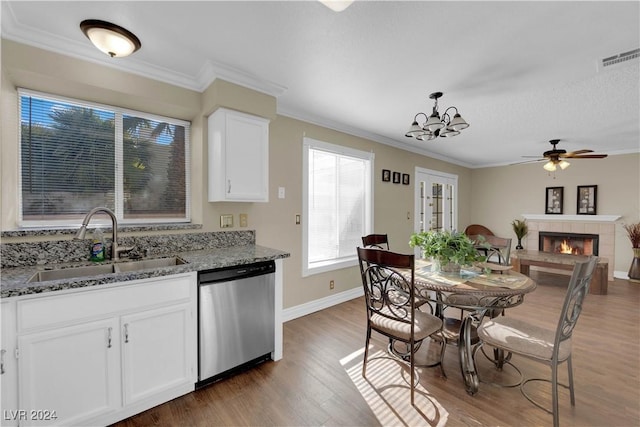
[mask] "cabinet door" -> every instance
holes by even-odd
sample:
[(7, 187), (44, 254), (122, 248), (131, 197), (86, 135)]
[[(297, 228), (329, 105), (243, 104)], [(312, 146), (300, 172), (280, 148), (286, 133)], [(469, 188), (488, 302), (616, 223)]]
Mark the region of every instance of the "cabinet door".
[(0, 310), (1, 318), (0, 373), (2, 417), (1, 422), (1, 426), (13, 426), (18, 425), (18, 419), (21, 414), (17, 411), (18, 407), (18, 383), (17, 362), (15, 358), (16, 338), (15, 304), (12, 302), (2, 302)]
[(125, 316), (121, 318), (123, 357), (124, 398), (126, 406), (179, 385), (194, 383), (196, 366), (195, 349), (197, 345), (195, 337), (195, 326), (191, 305), (187, 303)]
[(23, 335), (18, 338), (19, 354), (20, 407), (26, 411), (25, 425), (59, 425), (80, 424), (85, 420), (119, 409), (121, 405), (120, 350), (118, 335), (119, 326), (116, 317), (48, 331)]
[(267, 123), (260, 119), (229, 114), (227, 120), (226, 164), (227, 186), (227, 200), (243, 200), (268, 201), (268, 138)]
[(209, 201), (268, 202), (268, 170), (269, 154), (268, 133), (269, 121), (263, 118), (221, 108), (210, 116), (208, 121), (209, 181)]

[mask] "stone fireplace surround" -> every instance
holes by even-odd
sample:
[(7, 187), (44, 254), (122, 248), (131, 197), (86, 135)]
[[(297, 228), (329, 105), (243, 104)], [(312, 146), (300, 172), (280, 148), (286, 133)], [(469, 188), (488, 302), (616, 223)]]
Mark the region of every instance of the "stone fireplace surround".
[[(524, 238), (522, 243), (525, 249), (534, 250), (538, 250), (539, 238), (539, 231), (578, 233), (595, 234), (599, 235), (599, 257), (606, 258), (609, 263), (608, 280), (612, 282), (615, 263), (615, 221), (621, 217), (618, 215), (561, 215), (539, 214), (521, 214), (526, 219), (528, 226), (528, 233)], [(566, 271), (550, 269), (543, 269), (563, 274), (567, 274)]]

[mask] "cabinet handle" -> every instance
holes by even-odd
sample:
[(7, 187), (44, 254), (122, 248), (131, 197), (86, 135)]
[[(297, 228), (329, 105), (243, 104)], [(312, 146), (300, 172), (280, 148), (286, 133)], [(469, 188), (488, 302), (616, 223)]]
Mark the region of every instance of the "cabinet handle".
[(112, 346), (112, 327), (109, 327), (108, 330), (108, 344), (107, 348), (111, 348)]
[(229, 178), (228, 183), (228, 188), (227, 193), (230, 193), (231, 191), (231, 182)]
[(4, 374), (5, 373), (4, 364), (4, 358), (6, 351), (7, 350), (2, 349), (0, 352), (0, 375)]
[(125, 343), (128, 343), (129, 341), (128, 324), (124, 324)]

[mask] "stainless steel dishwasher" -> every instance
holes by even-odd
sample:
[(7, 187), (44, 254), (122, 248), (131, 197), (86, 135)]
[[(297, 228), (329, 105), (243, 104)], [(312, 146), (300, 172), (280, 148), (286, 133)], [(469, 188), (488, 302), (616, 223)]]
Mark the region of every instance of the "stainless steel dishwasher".
[(198, 388), (252, 365), (271, 358), (274, 347), (274, 335), (275, 261), (269, 261), (252, 264), (199, 272), (198, 312), (199, 320), (199, 349)]

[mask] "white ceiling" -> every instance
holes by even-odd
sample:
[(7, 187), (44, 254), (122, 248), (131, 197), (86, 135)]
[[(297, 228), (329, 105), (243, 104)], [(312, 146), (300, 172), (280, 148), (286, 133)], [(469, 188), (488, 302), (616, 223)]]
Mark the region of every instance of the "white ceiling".
[[(357, 1), (339, 14), (314, 1), (243, 2), (201, 1), (68, 1), (2, 1), (2, 37), (85, 59), (201, 91), (217, 77), (277, 96), (279, 113), (474, 168), (522, 161), (522, 155), (538, 155), (551, 148), (547, 140), (562, 139), (558, 147), (569, 151), (586, 148), (599, 153), (618, 154), (640, 151), (640, 60), (598, 71), (599, 60), (640, 47), (640, 2), (574, 1), (507, 2)], [(430, 113), (433, 103), (427, 96), (432, 92), (443, 91), (439, 111), (453, 104), (471, 126), (456, 137), (420, 142), (404, 136), (417, 112)], [(116, 23), (137, 34), (143, 47), (129, 58), (111, 59), (94, 48), (78, 28), (83, 19), (99, 19)], [(577, 160), (581, 162), (600, 162), (606, 160)]]

